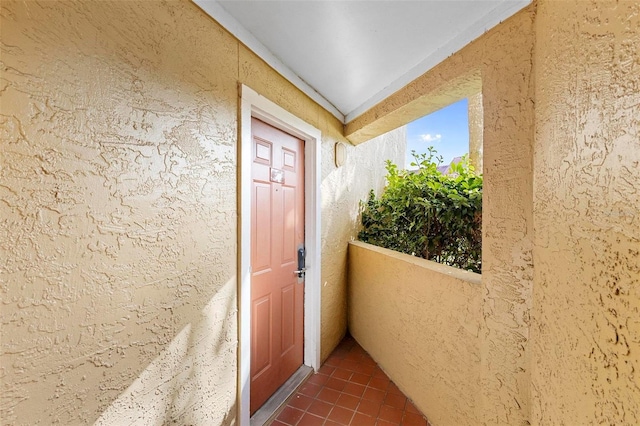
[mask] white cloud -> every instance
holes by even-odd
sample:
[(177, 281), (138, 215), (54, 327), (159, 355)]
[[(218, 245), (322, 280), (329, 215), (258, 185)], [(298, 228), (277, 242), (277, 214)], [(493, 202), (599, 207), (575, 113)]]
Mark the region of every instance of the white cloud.
[(436, 142), (440, 141), (441, 137), (441, 134), (432, 134), (426, 133), (428, 134), (424, 134), (420, 135), (420, 139), (425, 142), (429, 143)]

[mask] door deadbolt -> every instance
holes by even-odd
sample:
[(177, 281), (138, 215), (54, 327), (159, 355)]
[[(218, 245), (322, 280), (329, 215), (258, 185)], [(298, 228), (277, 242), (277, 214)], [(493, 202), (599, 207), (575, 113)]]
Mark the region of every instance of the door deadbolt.
[(298, 282), (300, 283), (304, 280), (306, 269), (306, 251), (304, 246), (298, 247), (297, 256), (297, 270), (294, 271), (298, 278)]

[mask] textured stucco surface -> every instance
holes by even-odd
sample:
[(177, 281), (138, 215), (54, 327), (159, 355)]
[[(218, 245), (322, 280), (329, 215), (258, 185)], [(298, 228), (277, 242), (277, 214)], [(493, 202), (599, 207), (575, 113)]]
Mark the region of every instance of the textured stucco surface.
[[(400, 159), (401, 148), (383, 139), (358, 147), (349, 147), (347, 165), (337, 170), (333, 164), (333, 144), (342, 138), (342, 125), (266, 65), (190, 2), (3, 2), (0, 9), (2, 48), (0, 132), (0, 275), (2, 338), (0, 351), (2, 396), (0, 416), (3, 424), (88, 424), (99, 418), (102, 424), (142, 423), (231, 424), (236, 418), (237, 342), (237, 200), (237, 147), (238, 83), (244, 83), (323, 131), (323, 231), (322, 353), (328, 354), (345, 332), (345, 260), (347, 243), (355, 233), (352, 219), (369, 188), (379, 185), (385, 158)], [(346, 185), (350, 178), (359, 180), (358, 185)]]
[(482, 91), (484, 118), (483, 151), (483, 244), (482, 299), (481, 310), (477, 314), (481, 319), (480, 345), (481, 361), (481, 386), (478, 423), (518, 425), (525, 424), (529, 418), (529, 332), (533, 269), (532, 258), (533, 234), (533, 171), (533, 60), (535, 3), (488, 32), (346, 126), (347, 137), (358, 139), (361, 134), (375, 134), (376, 130), (404, 123), (430, 111), (447, 99), (455, 100)]
[[(402, 166), (405, 157), (406, 145), (405, 126), (371, 140), (367, 144), (356, 146), (346, 145), (347, 159), (344, 165), (338, 169), (330, 162), (323, 163), (323, 175), (322, 194), (323, 216), (322, 251), (332, 255), (323, 257), (322, 267), (323, 273), (322, 284), (323, 299), (322, 318), (332, 317), (332, 321), (323, 321), (322, 340), (333, 344), (322, 345), (322, 359), (328, 357), (335, 346), (343, 337), (347, 326), (347, 281), (348, 247), (343, 240), (336, 239), (334, 234), (355, 237), (360, 229), (360, 207), (356, 200), (366, 200), (370, 189), (379, 194), (384, 186), (386, 171), (384, 167), (386, 158)], [(333, 158), (333, 144), (324, 144), (323, 158)]]
[(536, 117), (534, 219), (535, 223), (532, 387), (532, 424), (576, 424), (640, 425), (640, 3), (636, 1), (607, 2), (541, 1), (538, 9), (536, 55)]
[[(192, 50), (207, 33), (207, 20), (199, 18), (197, 8), (184, 4), (23, 2), (2, 2), (2, 140), (0, 177), (2, 321), (2, 418), (4, 424), (91, 424), (135, 379), (142, 382), (141, 404), (112, 414), (157, 415), (180, 422), (225, 424), (235, 417), (236, 321), (235, 280), (236, 222), (235, 139), (237, 46), (231, 37), (218, 30), (222, 43)], [(165, 349), (169, 350), (161, 379), (140, 373)], [(201, 374), (215, 359), (218, 368)], [(199, 335), (203, 328), (210, 331), (206, 339)]]
[(478, 423), (481, 387), (480, 366), (480, 342), (482, 289), (479, 275), (361, 242), (354, 242), (349, 245), (349, 326), (351, 334), (373, 357), (398, 386), (435, 425), (470, 425)]
[(482, 102), (482, 93), (480, 92), (468, 97), (468, 111), (469, 133), (469, 163), (474, 166), (477, 171), (481, 171), (483, 167), (483, 144), (484, 122), (484, 116)]

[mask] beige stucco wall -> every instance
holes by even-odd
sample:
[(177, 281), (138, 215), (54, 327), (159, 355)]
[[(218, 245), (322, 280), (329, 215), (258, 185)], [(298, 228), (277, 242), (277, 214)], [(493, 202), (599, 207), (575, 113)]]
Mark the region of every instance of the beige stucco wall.
[(360, 210), (359, 200), (366, 200), (370, 190), (374, 189), (379, 195), (385, 184), (385, 160), (389, 159), (400, 165), (404, 162), (406, 147), (406, 130), (404, 126), (378, 137), (363, 145), (355, 146), (346, 144), (346, 161), (344, 166), (336, 168), (333, 162), (333, 143), (323, 143), (323, 157), (329, 159), (323, 163), (322, 204), (322, 254), (322, 313), (323, 323), (321, 331), (322, 335), (322, 358), (326, 359), (344, 335), (347, 325), (347, 272), (348, 266), (346, 237), (355, 238), (360, 229)]
[(535, 277), (532, 337), (532, 424), (581, 424), (640, 425), (640, 3), (636, 2), (539, 1), (536, 29), (536, 115), (534, 219), (535, 227), (534, 265)]
[[(402, 160), (401, 131), (363, 146), (349, 147), (347, 164), (338, 170), (333, 164), (333, 144), (342, 138), (342, 125), (266, 65), (190, 2), (1, 2), (2, 68), (0, 82), (0, 254), (2, 402), (0, 416), (3, 424), (89, 424), (100, 417), (101, 424), (143, 423), (232, 424), (236, 416), (237, 328), (236, 272), (238, 83), (244, 83), (322, 131), (323, 250), (322, 281), (322, 354), (327, 355), (345, 333), (345, 262), (347, 241), (353, 237), (358, 203), (372, 186), (380, 186), (384, 159)], [(347, 181), (357, 176), (358, 184), (349, 186)]]
[(346, 125), (346, 136), (358, 142), (362, 135), (375, 135), (377, 131), (412, 120), (436, 107), (446, 106), (443, 102), (471, 95), (481, 88), (484, 116), (483, 153), (483, 258), (481, 311), (477, 312), (482, 324), (480, 335), (481, 375), (480, 407), (477, 423), (518, 425), (526, 423), (529, 417), (529, 331), (533, 269), (532, 258), (533, 234), (533, 122), (534, 118), (533, 63), (535, 4), (526, 8), (482, 36), (370, 110)]
[(480, 341), (482, 289), (479, 275), (408, 255), (360, 242), (352, 242), (349, 246), (349, 326), (351, 334), (366, 349), (398, 386), (435, 425), (475, 425), (481, 413)]
[(468, 113), (469, 135), (469, 162), (477, 171), (481, 171), (483, 167), (483, 144), (484, 122), (484, 115), (482, 103), (482, 93), (480, 92), (468, 97)]

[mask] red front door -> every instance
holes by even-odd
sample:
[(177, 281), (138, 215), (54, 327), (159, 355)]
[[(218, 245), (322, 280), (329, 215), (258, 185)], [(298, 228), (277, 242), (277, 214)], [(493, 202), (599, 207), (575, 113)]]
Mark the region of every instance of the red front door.
[(297, 275), (293, 272), (297, 269), (297, 251), (304, 243), (304, 142), (259, 120), (252, 118), (252, 230), (251, 251), (251, 395), (250, 410), (252, 415), (303, 363), (303, 317), (304, 283), (298, 283)]

